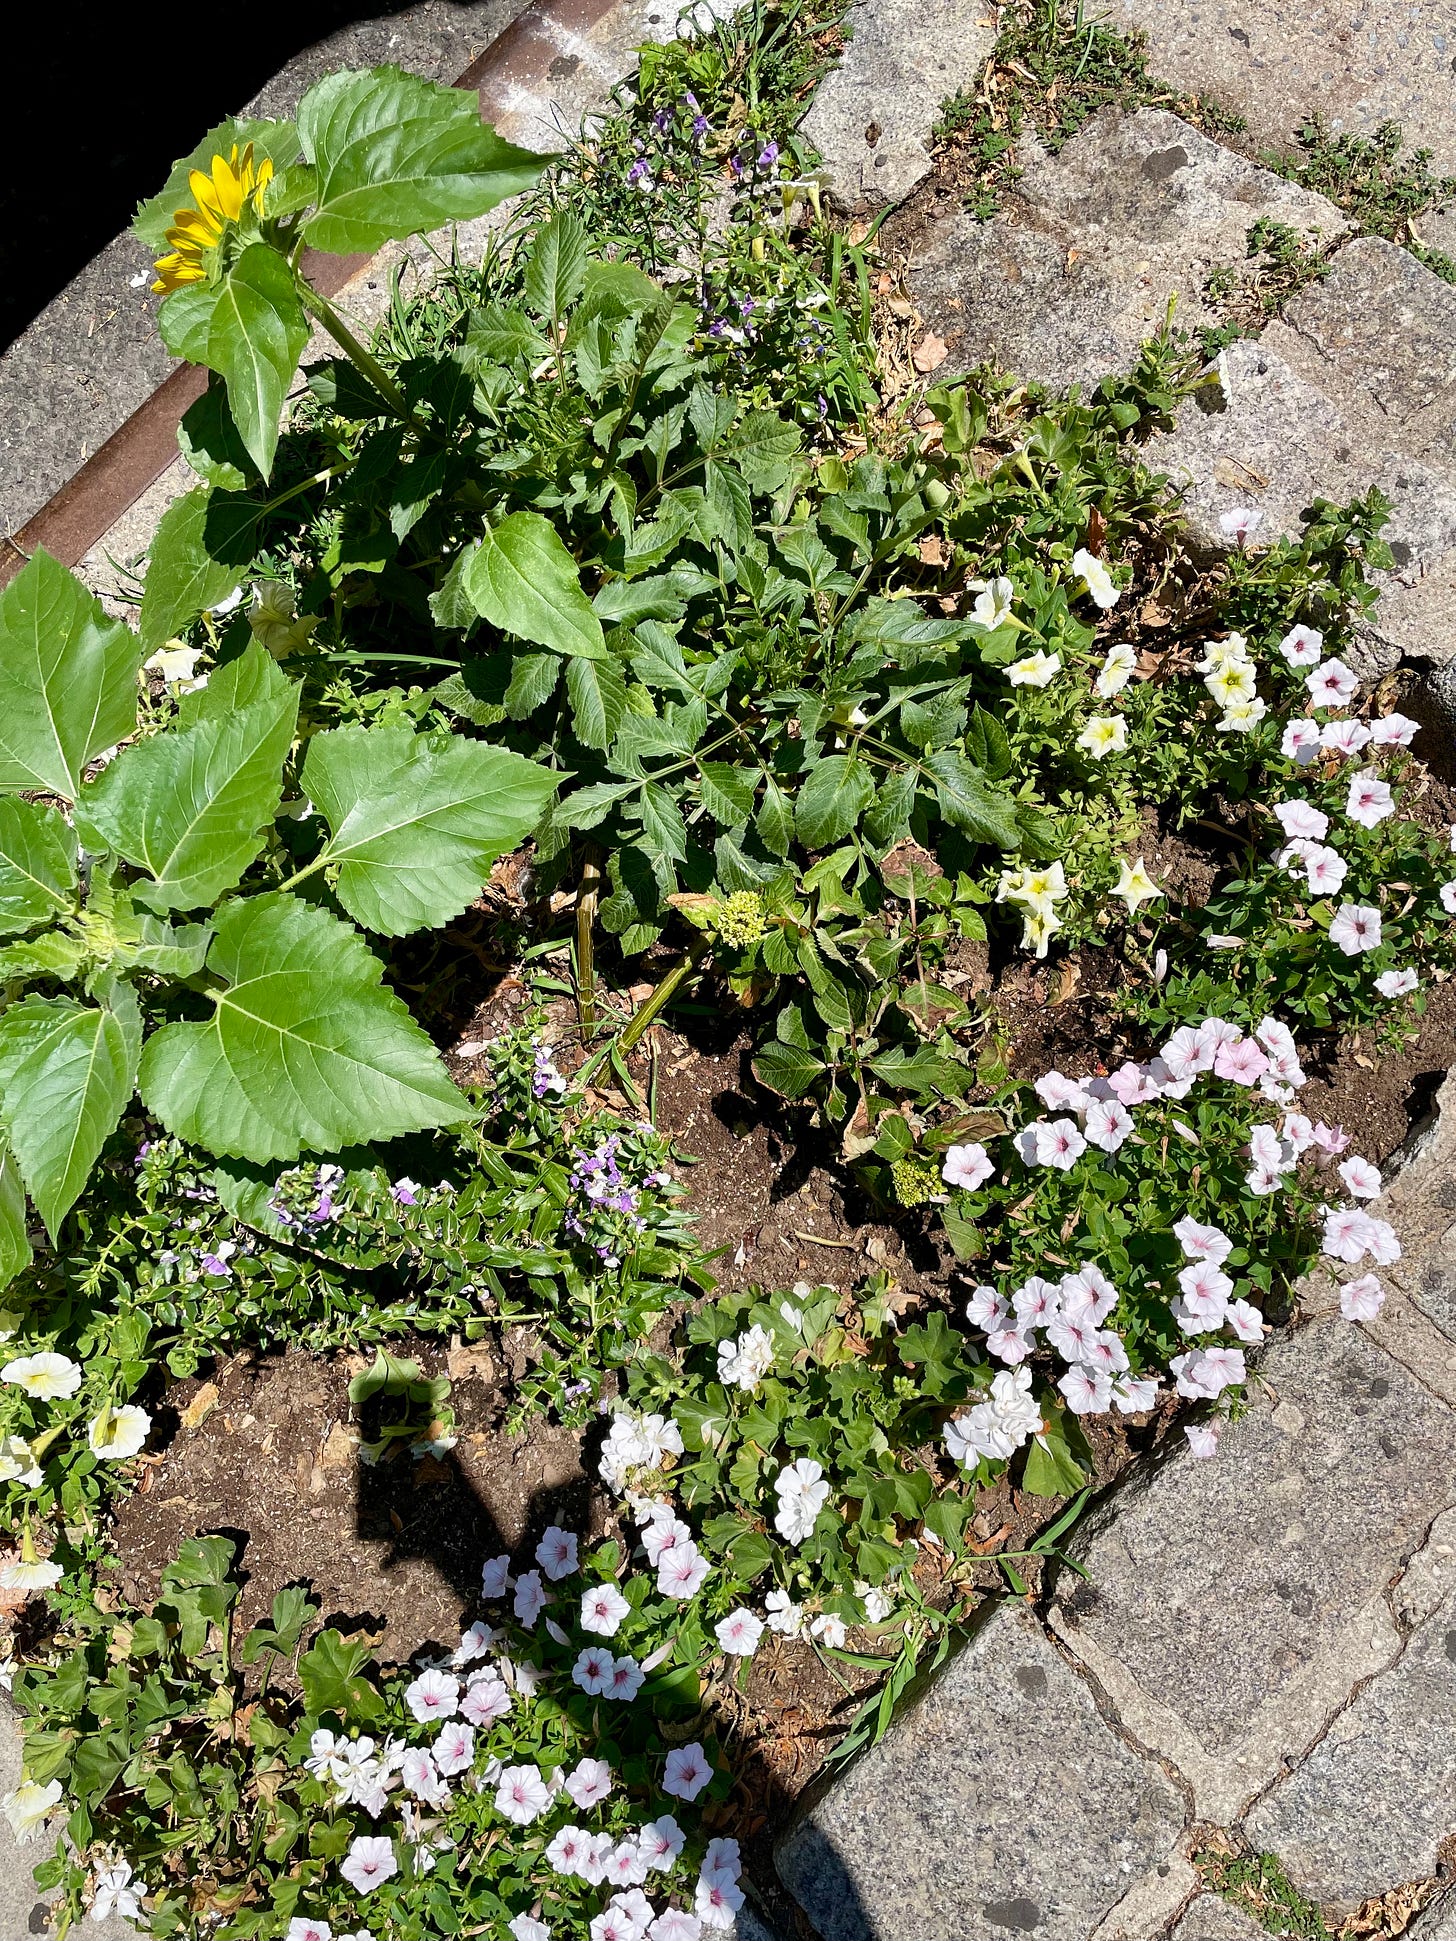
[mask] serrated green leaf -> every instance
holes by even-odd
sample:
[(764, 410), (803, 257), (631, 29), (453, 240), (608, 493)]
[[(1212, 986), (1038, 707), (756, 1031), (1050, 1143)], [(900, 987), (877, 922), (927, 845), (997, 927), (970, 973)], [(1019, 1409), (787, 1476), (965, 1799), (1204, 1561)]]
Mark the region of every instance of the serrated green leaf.
[(572, 709), (573, 728), (578, 738), (588, 747), (605, 750), (610, 746), (626, 710), (627, 688), (621, 667), (613, 658), (598, 659), (572, 658), (566, 662), (566, 682)]
[(576, 564), (550, 521), (538, 513), (520, 510), (488, 530), (465, 558), (460, 583), (476, 612), (502, 631), (570, 656), (600, 660), (606, 654), (601, 624), (581, 587)]
[(561, 209), (537, 231), (530, 247), (523, 284), (524, 301), (537, 315), (556, 325), (581, 295), (584, 284), (589, 255), (586, 233), (579, 219), (569, 210)]
[(792, 841), (794, 830), (793, 809), (788, 797), (774, 778), (770, 774), (766, 779), (765, 791), (755, 819), (755, 825), (764, 844), (771, 854), (781, 858), (787, 857)]
[(801, 785), (796, 806), (796, 824), (800, 839), (810, 848), (818, 851), (832, 846), (851, 831), (875, 795), (875, 783), (865, 762), (849, 755), (831, 755), (818, 762)]
[(204, 720), (223, 720), (239, 709), (266, 702), (281, 705), (296, 687), (261, 643), (252, 640), (243, 653), (213, 669), (206, 685), (191, 690), (179, 697), (177, 721), (181, 727), (191, 727)]
[(731, 763), (701, 762), (699, 766), (699, 787), (703, 805), (714, 819), (728, 829), (741, 829), (753, 814), (758, 772), (744, 770)]
[(208, 176), (214, 156), (229, 159), (235, 146), (240, 153), (251, 142), (256, 163), (268, 158), (279, 171), (295, 160), (300, 150), (295, 126), (287, 120), (228, 118), (206, 133), (189, 154), (175, 162), (162, 189), (138, 207), (130, 231), (148, 247), (160, 252), (167, 248), (166, 230), (174, 226), (179, 210), (197, 206), (190, 179), (193, 169)]
[(338, 254), (376, 251), (383, 243), (482, 215), (506, 197), (532, 188), (548, 156), (531, 154), (501, 139), (480, 118), (479, 99), (475, 91), (443, 87), (388, 65), (365, 71), (345, 70), (328, 75), (307, 91), (298, 108), (298, 129), (304, 153), (317, 170), (316, 209), (304, 232), (314, 248)]
[(0, 1096), (10, 1143), (31, 1196), (54, 1242), (62, 1219), (79, 1196), (107, 1137), (114, 1129), (133, 1090), (136, 1071), (136, 1039), (110, 1010), (79, 1005), (70, 999), (28, 997), (0, 1015)]
[(4, 1287), (31, 1263), (33, 1256), (27, 1230), (27, 1209), (24, 1189), (16, 1161), (6, 1145), (0, 1144), (0, 1287)]
[(123, 964), (133, 964), (166, 976), (181, 978), (193, 976), (202, 969), (213, 934), (211, 927), (205, 924), (174, 925), (159, 917), (144, 913), (139, 918), (140, 940), (126, 948), (117, 961)]
[(89, 848), (108, 851), (151, 873), (152, 882), (135, 884), (133, 894), (157, 911), (208, 906), (236, 885), (262, 848), (265, 828), (276, 816), (282, 792), (282, 770), (295, 731), (299, 689), (285, 680), (283, 692), (227, 714), (153, 736), (122, 753), (82, 794), (76, 805), (77, 828)]
[(73, 829), (55, 809), (9, 797), (0, 797), (0, 935), (16, 934), (55, 918), (72, 907), (76, 885), (77, 842)]
[(153, 537), (139, 618), (140, 635), (144, 649), (149, 653), (184, 630), (203, 612), (214, 607), (237, 588), (243, 576), (242, 567), (218, 561), (207, 547), (207, 523), (212, 493), (199, 486), (173, 503), (163, 516)]
[(749, 486), (758, 493), (767, 494), (777, 491), (788, 479), (801, 444), (801, 435), (798, 428), (771, 411), (753, 410), (748, 412), (729, 438), (723, 451), (735, 460)]
[(397, 997), (381, 987), (383, 966), (349, 925), (282, 892), (223, 906), (208, 968), (225, 980), (210, 1022), (167, 1025), (147, 1041), (140, 1078), (143, 1100), (169, 1130), (220, 1156), (293, 1160), (305, 1149), (329, 1153), (347, 1145), (459, 1122), (469, 1116), (469, 1104), (449, 1080), (432, 1045)]
[(331, 833), (318, 861), (337, 870), (335, 892), (345, 909), (368, 930), (391, 937), (449, 922), (479, 893), (496, 858), (517, 846), (538, 822), (560, 778), (551, 771), (497, 746), (446, 735), (419, 735), (404, 727), (346, 726), (311, 738), (301, 777), (303, 789), (325, 817)]
[(50, 930), (0, 949), (0, 978), (22, 978), (51, 977), (63, 982), (75, 981), (90, 961), (85, 947), (78, 938), (61, 930)]
[(74, 799), (87, 763), (135, 730), (137, 701), (136, 671), (143, 655), (139, 643), (121, 621), (111, 619), (80, 582), (41, 547), (0, 596), (0, 792), (39, 790)]
[(471, 313), (465, 344), (466, 357), (477, 367), (481, 364), (511, 365), (518, 362), (534, 363), (546, 355), (550, 345), (541, 330), (519, 309), (493, 302)]
[(982, 841), (1008, 850), (1017, 848), (1020, 841), (1014, 799), (991, 787), (983, 773), (955, 750), (945, 750), (928, 757), (923, 765), (935, 782), (940, 811), (946, 820)]
[(230, 412), (245, 449), (265, 479), (270, 473), (282, 408), (310, 331), (290, 266), (273, 247), (257, 242), (244, 249), (218, 285), (215, 307), (208, 328), (205, 362), (225, 380)]
[(796, 1045), (770, 1040), (759, 1047), (753, 1058), (754, 1071), (760, 1082), (782, 1096), (791, 1099), (801, 1097), (827, 1068), (822, 1060), (809, 1051)]

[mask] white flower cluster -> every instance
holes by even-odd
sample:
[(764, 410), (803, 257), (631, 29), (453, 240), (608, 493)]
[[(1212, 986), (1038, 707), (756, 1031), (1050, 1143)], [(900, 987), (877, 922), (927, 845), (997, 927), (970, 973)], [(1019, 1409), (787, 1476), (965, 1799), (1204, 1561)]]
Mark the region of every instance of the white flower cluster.
[(659, 1414), (639, 1415), (619, 1404), (613, 1415), (599, 1461), (599, 1477), (614, 1494), (623, 1496), (661, 1480), (654, 1474), (669, 1466), (670, 1459), (683, 1454), (682, 1436), (674, 1422)]

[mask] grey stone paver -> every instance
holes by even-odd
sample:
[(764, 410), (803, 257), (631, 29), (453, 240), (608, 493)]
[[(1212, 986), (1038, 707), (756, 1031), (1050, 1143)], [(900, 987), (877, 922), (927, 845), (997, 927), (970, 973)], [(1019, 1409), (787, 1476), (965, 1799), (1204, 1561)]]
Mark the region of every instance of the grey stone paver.
[(1170, 1941), (1268, 1941), (1268, 1930), (1262, 1927), (1249, 1916), (1217, 1895), (1207, 1894), (1199, 1897), (1183, 1916), (1173, 1931)]
[(1430, 1906), (1409, 1931), (1408, 1941), (1456, 1941), (1456, 1891), (1452, 1891)]
[[(1259, 1848), (1277, 1851), (1294, 1883), (1318, 1902), (1352, 1906), (1397, 1884), (1433, 1875), (1442, 1843), (1456, 1831), (1456, 1593), (1456, 1588), (1409, 1642), (1396, 1664), (1361, 1691), (1298, 1770), (1279, 1783), (1248, 1818), (1248, 1835)], [(1456, 1561), (1447, 1559), (1446, 1577), (1456, 1580)]]
[(942, 100), (977, 80), (995, 39), (994, 7), (986, 0), (920, 0), (916, 6), (890, 9), (861, 4), (849, 15), (854, 34), (840, 66), (820, 85), (801, 131), (822, 157), (831, 196), (844, 207), (900, 202), (931, 169), (928, 138)]
[(988, 359), (1061, 388), (1073, 381), (1093, 382), (1135, 363), (1142, 345), (1160, 326), (1176, 293), (1178, 321), (1190, 327), (1217, 320), (1201, 293), (1213, 268), (1245, 261), (1249, 228), (1265, 216), (1326, 240), (1344, 234), (1348, 224), (1332, 204), (1216, 144), (1173, 113), (1145, 108), (1129, 115), (1106, 109), (1053, 157), (1028, 140), (1017, 155), (1023, 171), (1000, 216), (986, 223), (958, 208), (933, 229), (906, 280), (926, 321), (950, 346), (949, 369), (966, 369)]
[(1398, 560), (1393, 572), (1377, 576), (1382, 599), (1365, 633), (1375, 664), (1387, 668), (1403, 657), (1444, 662), (1456, 649), (1456, 484), (1449, 473), (1389, 447), (1378, 423), (1351, 417), (1261, 341), (1236, 341), (1225, 353), (1226, 396), (1207, 395), (1182, 406), (1174, 432), (1148, 440), (1145, 460), (1185, 489), (1184, 506), (1195, 531), (1210, 546), (1230, 544), (1219, 523), (1223, 514), (1250, 505), (1263, 514), (1256, 543), (1301, 531), (1300, 513), (1318, 496), (1341, 502), (1377, 484), (1392, 501), (1393, 513), (1384, 533)]
[[(15, 532), (143, 402), (174, 366), (156, 334), (150, 252), (125, 233), (106, 245), (0, 357), (0, 530)], [(524, 6), (526, 0), (426, 0), (404, 11), (354, 24), (296, 56), (241, 112), (287, 114), (314, 79), (337, 68), (395, 62), (439, 81), (452, 81)], [(140, 185), (138, 200), (157, 185)]]
[(1384, 1594), (1391, 1580), (1422, 1547), (1433, 1520), (1456, 1499), (1456, 1416), (1348, 1323), (1313, 1323), (1268, 1351), (1249, 1413), (1225, 1432), (1217, 1462), (1195, 1463), (1177, 1456), (1118, 1495), (1082, 1538), (1081, 1553), (1092, 1583), (1059, 1581), (1054, 1626), (1112, 1694), (1125, 1724), (1144, 1742), (1173, 1759), (1193, 1785), (1199, 1813), (1222, 1823), (1317, 1739), (1358, 1678), (1383, 1670), (1399, 1652), (1400, 1636)]
[(1385, 118), (1402, 123), (1409, 145), (1435, 149), (1439, 168), (1456, 173), (1456, 86), (1451, 68), (1456, 51), (1456, 9), (1449, 0), (1110, 0), (1100, 13), (1115, 26), (1139, 28), (1147, 38), (1151, 71), (1181, 88), (1208, 93), (1247, 119), (1254, 141), (1283, 148), (1305, 116), (1319, 111), (1333, 128), (1370, 135)]
[(1264, 332), (1262, 342), (1341, 405), (1380, 422), (1391, 442), (1412, 456), (1449, 464), (1456, 451), (1456, 290), (1418, 262), (1410, 252), (1381, 238), (1359, 237), (1337, 250), (1328, 277), (1304, 288)]
[(836, 1784), (778, 1849), (778, 1870), (824, 1941), (994, 1941), (1026, 1931), (1045, 1941), (1086, 1941), (1136, 1880), (1169, 1855), (1185, 1821), (1185, 1803), (1159, 1766), (1126, 1745), (1099, 1713), (1090, 1691), (1022, 1608), (1003, 1605), (912, 1710)]

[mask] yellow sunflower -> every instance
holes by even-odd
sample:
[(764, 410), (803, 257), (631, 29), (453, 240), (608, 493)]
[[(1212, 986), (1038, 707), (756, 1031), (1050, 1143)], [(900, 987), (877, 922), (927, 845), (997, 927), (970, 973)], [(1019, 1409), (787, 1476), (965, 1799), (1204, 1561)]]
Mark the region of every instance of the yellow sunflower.
[(188, 181), (197, 206), (177, 210), (174, 226), (165, 233), (173, 250), (156, 261), (157, 280), (152, 287), (155, 292), (169, 292), (205, 278), (204, 254), (218, 245), (229, 225), (239, 222), (246, 207), (261, 215), (264, 191), (273, 175), (273, 163), (266, 158), (255, 166), (251, 142), (240, 152), (235, 144), (228, 159), (214, 155), (210, 175), (194, 168)]

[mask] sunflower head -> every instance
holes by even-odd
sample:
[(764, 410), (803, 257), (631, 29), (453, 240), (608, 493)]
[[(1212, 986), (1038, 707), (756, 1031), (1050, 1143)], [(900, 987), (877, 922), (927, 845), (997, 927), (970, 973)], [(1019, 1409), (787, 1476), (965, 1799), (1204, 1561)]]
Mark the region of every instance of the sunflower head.
[(155, 262), (157, 278), (152, 287), (156, 292), (170, 292), (207, 277), (206, 257), (219, 246), (230, 226), (238, 224), (247, 210), (261, 217), (264, 192), (273, 175), (273, 163), (266, 158), (255, 165), (251, 142), (240, 153), (235, 144), (228, 159), (214, 154), (210, 174), (194, 168), (188, 181), (196, 206), (177, 210), (174, 225), (165, 234), (173, 249)]

